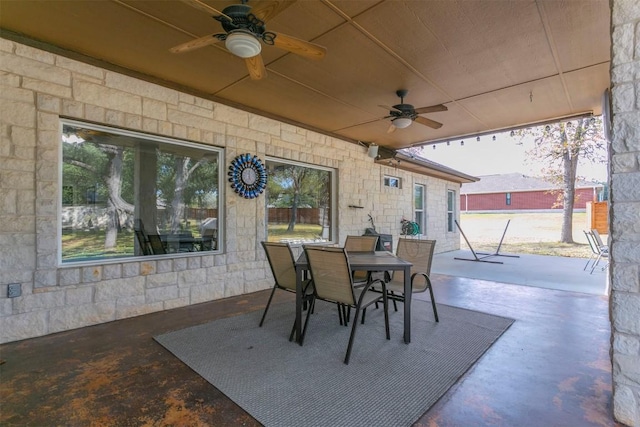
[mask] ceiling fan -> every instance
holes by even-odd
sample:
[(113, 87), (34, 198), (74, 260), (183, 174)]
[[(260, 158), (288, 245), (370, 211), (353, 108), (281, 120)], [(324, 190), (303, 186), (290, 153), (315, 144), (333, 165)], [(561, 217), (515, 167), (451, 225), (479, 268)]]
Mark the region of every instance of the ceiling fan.
[(261, 43), (274, 46), (292, 53), (312, 59), (322, 59), (326, 53), (326, 48), (309, 42), (286, 35), (266, 30), (265, 22), (272, 18), (291, 5), (294, 1), (274, 0), (261, 0), (253, 7), (246, 4), (248, 0), (242, 0), (242, 4), (236, 4), (225, 7), (221, 12), (199, 0), (180, 0), (197, 9), (209, 14), (222, 25), (224, 32), (207, 35), (176, 46), (169, 50), (173, 53), (182, 53), (220, 42), (225, 40), (225, 47), (233, 54), (244, 59), (251, 79), (258, 80), (264, 78), (266, 74), (264, 63), (260, 54), (262, 48)]
[(408, 90), (403, 89), (395, 91), (397, 95), (401, 100), (400, 104), (395, 105), (392, 107), (381, 105), (379, 106), (389, 110), (389, 115), (383, 119), (391, 118), (391, 123), (387, 132), (389, 133), (393, 132), (398, 128), (405, 128), (411, 125), (413, 121), (432, 128), (435, 129), (442, 127), (442, 123), (437, 122), (433, 120), (419, 116), (419, 114), (447, 111), (447, 107), (441, 104), (419, 108), (414, 108), (413, 105), (404, 103), (404, 98), (407, 94)]

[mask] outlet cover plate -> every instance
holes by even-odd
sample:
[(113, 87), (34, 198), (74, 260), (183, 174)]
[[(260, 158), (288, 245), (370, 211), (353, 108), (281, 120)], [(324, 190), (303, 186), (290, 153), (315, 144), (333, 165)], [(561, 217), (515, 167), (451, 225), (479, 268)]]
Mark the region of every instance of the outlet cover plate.
[(7, 297), (9, 298), (13, 298), (21, 296), (21, 284), (19, 283), (12, 283), (8, 285), (7, 290)]

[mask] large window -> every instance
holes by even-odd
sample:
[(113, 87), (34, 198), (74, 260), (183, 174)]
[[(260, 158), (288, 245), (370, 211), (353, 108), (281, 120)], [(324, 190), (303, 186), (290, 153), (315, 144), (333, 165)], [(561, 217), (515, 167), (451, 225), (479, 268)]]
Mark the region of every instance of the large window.
[(219, 250), (220, 200), (220, 172), (221, 150), (156, 136), (63, 120), (62, 129), (61, 243), (61, 263), (150, 255), (160, 255)]
[(455, 232), (454, 226), (456, 206), (455, 199), (456, 193), (452, 190), (447, 190), (447, 232)]
[(414, 222), (418, 224), (419, 228), (421, 234), (426, 235), (426, 226), (425, 203), (425, 186), (421, 184), (414, 184)]
[(267, 159), (267, 189), (266, 194), (267, 212), (267, 236), (269, 241), (285, 241), (293, 243), (329, 242), (335, 240), (334, 235), (335, 216), (333, 206), (335, 206), (335, 171), (331, 169), (274, 159)]

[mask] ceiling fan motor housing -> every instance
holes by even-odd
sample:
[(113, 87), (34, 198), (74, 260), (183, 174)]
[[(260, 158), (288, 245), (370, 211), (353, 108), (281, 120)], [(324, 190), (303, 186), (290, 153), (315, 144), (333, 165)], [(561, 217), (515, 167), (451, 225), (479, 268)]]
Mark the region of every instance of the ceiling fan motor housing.
[[(214, 18), (221, 23), (224, 30), (229, 34), (238, 30), (243, 30), (252, 34), (257, 38), (262, 40), (266, 43), (272, 45), (276, 34), (266, 31), (265, 24), (264, 22), (251, 13), (251, 7), (245, 4), (235, 4), (227, 7), (223, 10), (223, 15)], [(226, 18), (226, 17), (232, 18), (230, 20)]]
[(396, 95), (401, 98), (401, 103), (393, 106), (394, 110), (390, 111), (390, 115), (396, 118), (408, 118), (414, 120), (417, 116), (415, 109), (413, 105), (404, 103), (404, 97), (408, 94), (408, 90), (404, 89), (396, 90)]

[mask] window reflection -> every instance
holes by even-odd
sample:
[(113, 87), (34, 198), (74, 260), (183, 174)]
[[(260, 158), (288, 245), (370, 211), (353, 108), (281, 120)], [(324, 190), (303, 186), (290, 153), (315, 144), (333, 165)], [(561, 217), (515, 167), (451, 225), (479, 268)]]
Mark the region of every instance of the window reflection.
[(61, 226), (62, 230), (62, 262), (88, 261), (111, 258), (218, 250), (219, 184), (219, 166), (220, 150), (144, 134), (73, 122), (64, 122), (62, 138), (63, 163), (61, 192), (62, 204)]

